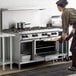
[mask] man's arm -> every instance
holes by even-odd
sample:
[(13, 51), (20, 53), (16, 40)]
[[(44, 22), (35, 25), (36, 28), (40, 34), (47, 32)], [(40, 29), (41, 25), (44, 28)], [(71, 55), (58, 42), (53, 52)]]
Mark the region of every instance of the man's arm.
[(73, 32), (72, 32), (66, 37), (65, 41), (66, 39), (68, 41), (72, 36), (73, 38)]
[(66, 11), (64, 11), (62, 15), (62, 24), (63, 32), (66, 33), (68, 32), (69, 22), (69, 20), (70, 16), (69, 18), (70, 14), (68, 10)]
[(69, 35), (67, 36), (65, 40), (69, 40), (72, 36), (73, 38), (74, 32), (75, 34), (75, 29), (73, 27), (73, 29)]

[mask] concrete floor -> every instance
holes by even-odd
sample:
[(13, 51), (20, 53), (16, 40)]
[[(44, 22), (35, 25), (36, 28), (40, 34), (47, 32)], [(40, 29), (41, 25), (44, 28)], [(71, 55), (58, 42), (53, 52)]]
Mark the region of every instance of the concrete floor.
[(76, 76), (76, 74), (71, 74), (73, 75), (67, 75), (70, 76)]
[[(0, 66), (0, 76), (7, 74), (12, 73), (18, 72), (25, 71), (37, 68), (42, 67), (49, 65), (53, 65), (66, 63), (72, 62), (70, 60), (69, 62), (63, 61), (64, 62), (58, 61), (57, 63), (57, 61), (53, 63), (51, 62), (45, 62), (35, 63), (22, 65), (22, 66), (21, 70), (19, 70), (17, 65), (13, 65), (13, 69), (11, 71), (8, 64), (7, 66), (6, 64), (6, 70), (4, 71), (2, 71), (2, 66)], [(68, 75), (71, 76), (76, 76), (76, 74), (71, 74), (73, 75)]]

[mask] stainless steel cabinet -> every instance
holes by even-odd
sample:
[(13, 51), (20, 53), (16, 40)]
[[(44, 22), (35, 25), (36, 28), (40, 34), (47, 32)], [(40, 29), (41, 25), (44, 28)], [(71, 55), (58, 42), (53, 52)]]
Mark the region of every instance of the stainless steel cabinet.
[(19, 66), (19, 70), (21, 68), (21, 64), (32, 63), (32, 62), (45, 61), (52, 60), (60, 58), (63, 60), (64, 56), (66, 56), (66, 51), (64, 52), (65, 49), (62, 49), (65, 47), (62, 47), (66, 44), (59, 44), (59, 42), (57, 41), (48, 41), (48, 37), (46, 42), (44, 37), (44, 40), (43, 38), (41, 39), (37, 38), (39, 39), (27, 39), (29, 40), (23, 39), (22, 41), (21, 35), (17, 33), (16, 34), (16, 35), (14, 39), (14, 45), (13, 58), (13, 62), (18, 64)]

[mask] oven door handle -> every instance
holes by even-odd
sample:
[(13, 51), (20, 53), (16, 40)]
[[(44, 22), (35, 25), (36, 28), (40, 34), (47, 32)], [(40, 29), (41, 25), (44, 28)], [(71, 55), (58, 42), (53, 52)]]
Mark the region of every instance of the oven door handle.
[(43, 41), (58, 41), (60, 37), (61, 39), (61, 36), (56, 36), (54, 37), (53, 37), (41, 39)]
[(20, 43), (28, 42), (32, 42), (34, 40), (21, 40)]

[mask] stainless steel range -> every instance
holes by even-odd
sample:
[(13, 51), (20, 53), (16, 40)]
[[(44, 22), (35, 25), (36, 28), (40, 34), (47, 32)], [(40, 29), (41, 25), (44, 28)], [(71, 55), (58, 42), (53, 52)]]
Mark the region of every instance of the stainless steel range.
[(18, 32), (17, 30), (16, 34), (15, 32), (16, 36), (14, 40), (14, 48), (15, 46), (14, 51), (14, 55), (13, 53), (14, 57), (13, 55), (14, 62), (19, 64), (19, 69), (21, 64), (35, 62), (40, 61), (44, 61), (46, 57), (46, 56), (53, 55), (57, 54), (58, 50), (58, 45), (57, 41), (53, 41), (49, 40), (53, 37), (56, 37), (60, 35), (61, 35), (62, 29), (58, 28), (44, 28), (40, 27), (42, 28), (38, 27), (33, 27), (35, 28), (31, 28), (27, 30), (21, 31)]

